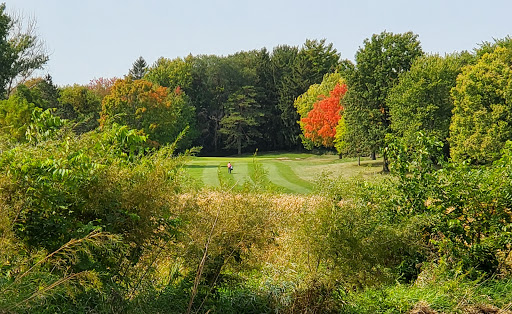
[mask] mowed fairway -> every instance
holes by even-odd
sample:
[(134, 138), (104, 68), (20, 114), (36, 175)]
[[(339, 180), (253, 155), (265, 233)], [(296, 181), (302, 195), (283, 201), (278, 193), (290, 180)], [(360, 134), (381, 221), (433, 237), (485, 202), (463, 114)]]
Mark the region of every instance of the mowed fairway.
[[(221, 182), (226, 182), (232, 185), (236, 184), (242, 185), (246, 182), (251, 182), (251, 176), (254, 171), (255, 163), (260, 164), (266, 172), (267, 178), (272, 184), (284, 192), (288, 193), (307, 194), (313, 190), (314, 182), (322, 176), (337, 177), (372, 176), (378, 174), (381, 170), (382, 164), (381, 160), (372, 161), (366, 158), (361, 160), (361, 166), (358, 166), (357, 159), (340, 159), (335, 155), (322, 155), (285, 153), (287, 154), (265, 154), (255, 157), (251, 156), (235, 157), (192, 157), (186, 168), (192, 176), (202, 185), (214, 187), (219, 187)], [(231, 162), (234, 168), (230, 175), (227, 171), (227, 162)]]

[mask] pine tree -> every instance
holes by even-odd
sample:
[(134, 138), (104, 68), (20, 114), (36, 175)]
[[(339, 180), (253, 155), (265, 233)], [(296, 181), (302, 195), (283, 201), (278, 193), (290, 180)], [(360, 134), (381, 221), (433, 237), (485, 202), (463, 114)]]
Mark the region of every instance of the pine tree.
[(256, 101), (257, 94), (253, 86), (245, 86), (230, 96), (227, 105), (226, 111), (227, 113), (220, 122), (221, 127), (220, 132), (227, 136), (225, 142), (226, 148), (236, 148), (238, 155), (241, 155), (242, 149), (254, 143), (254, 139), (261, 136), (261, 133), (257, 129), (261, 122), (263, 115), (260, 109), (260, 105)]
[(129, 70), (129, 74), (128, 76), (134, 80), (142, 79), (144, 76), (147, 70), (147, 64), (143, 57), (141, 55), (133, 64), (132, 69)]

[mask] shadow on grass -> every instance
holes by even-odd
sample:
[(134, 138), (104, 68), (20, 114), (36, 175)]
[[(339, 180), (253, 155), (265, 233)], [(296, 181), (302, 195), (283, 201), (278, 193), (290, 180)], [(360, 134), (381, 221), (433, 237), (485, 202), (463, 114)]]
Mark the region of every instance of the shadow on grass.
[(378, 167), (382, 168), (383, 166), (383, 162), (381, 161), (374, 161), (370, 160), (368, 161), (361, 161), (361, 167), (369, 167), (374, 168)]
[(185, 168), (195, 169), (212, 168), (216, 168), (219, 166), (213, 165), (186, 165)]

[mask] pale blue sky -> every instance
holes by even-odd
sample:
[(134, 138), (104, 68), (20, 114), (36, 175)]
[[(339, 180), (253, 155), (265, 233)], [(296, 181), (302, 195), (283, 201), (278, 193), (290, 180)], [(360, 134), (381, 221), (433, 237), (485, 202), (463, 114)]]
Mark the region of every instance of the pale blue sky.
[(44, 72), (51, 74), (57, 85), (86, 84), (92, 79), (102, 77), (121, 77), (127, 73), (135, 59), (142, 55), (149, 65), (161, 56), (171, 58), (202, 54), (228, 55), (239, 51), (273, 47), (283, 44), (301, 46), (307, 39), (325, 39), (333, 44), (343, 58), (353, 59), (354, 55), (365, 39), (384, 30), (396, 33), (411, 31), (418, 34), (424, 51), (441, 54), (474, 49), (481, 42), (512, 35), (512, 1), (508, 0), (422, 0), (390, 0), (386, 1), (366, 0), (345, 1), (325, 0), (306, 1), (300, 0), (256, 0), (252, 1), (232, 0), (190, 0), (186, 1), (160, 0), (13, 0), (6, 1), (7, 11), (21, 11), (36, 18), (40, 37), (44, 39), (51, 55)]

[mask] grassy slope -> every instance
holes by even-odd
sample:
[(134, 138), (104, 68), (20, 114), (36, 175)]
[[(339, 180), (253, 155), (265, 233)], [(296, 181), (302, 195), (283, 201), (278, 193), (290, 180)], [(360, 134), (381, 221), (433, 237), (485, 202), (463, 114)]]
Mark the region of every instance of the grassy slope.
[[(334, 155), (323, 155), (284, 153), (282, 154), (265, 154), (255, 157), (251, 156), (233, 157), (193, 157), (187, 167), (190, 174), (196, 179), (206, 186), (218, 187), (221, 181), (231, 185), (236, 183), (240, 185), (251, 180), (251, 173), (254, 161), (260, 163), (266, 171), (269, 181), (286, 192), (291, 193), (306, 194), (312, 191), (314, 181), (321, 176), (351, 177), (361, 175), (372, 175), (378, 173), (381, 169), (381, 162), (364, 159), (358, 167), (356, 159), (339, 159)], [(226, 166), (228, 162), (232, 162), (234, 169), (230, 176)]]

